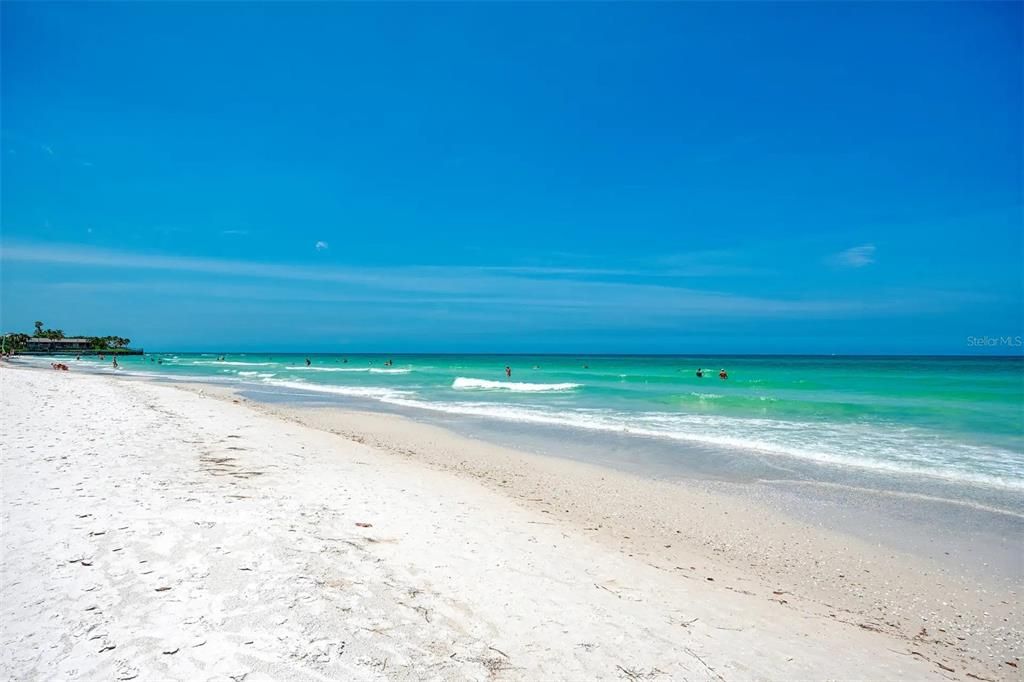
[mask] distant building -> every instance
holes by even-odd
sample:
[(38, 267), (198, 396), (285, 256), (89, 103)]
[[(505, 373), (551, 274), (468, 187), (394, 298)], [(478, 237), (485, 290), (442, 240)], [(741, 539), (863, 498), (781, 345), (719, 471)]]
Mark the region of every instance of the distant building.
[(91, 340), (86, 338), (74, 338), (52, 339), (33, 337), (27, 341), (27, 350), (33, 352), (41, 352), (45, 353), (60, 352), (87, 351), (92, 349)]

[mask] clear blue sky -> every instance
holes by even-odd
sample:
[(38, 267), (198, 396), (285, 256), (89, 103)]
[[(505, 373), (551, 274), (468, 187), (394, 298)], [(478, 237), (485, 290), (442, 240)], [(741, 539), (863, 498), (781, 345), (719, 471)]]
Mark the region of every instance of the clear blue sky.
[(69, 332), (127, 335), (148, 349), (466, 351), (973, 353), (965, 337), (1024, 334), (1022, 263), (1022, 5), (1018, 3), (460, 4), (4, 3), (2, 10), (2, 329), (28, 330), (36, 318)]

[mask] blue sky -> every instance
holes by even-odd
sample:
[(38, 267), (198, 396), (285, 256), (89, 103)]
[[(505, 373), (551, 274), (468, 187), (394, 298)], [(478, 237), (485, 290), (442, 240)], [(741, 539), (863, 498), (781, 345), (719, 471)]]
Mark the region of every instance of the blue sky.
[(481, 4), (2, 3), (1, 326), (29, 330), (35, 318), (72, 332), (127, 335), (147, 349), (642, 352), (974, 353), (965, 337), (1024, 334), (1022, 215), (1022, 5), (993, 3)]

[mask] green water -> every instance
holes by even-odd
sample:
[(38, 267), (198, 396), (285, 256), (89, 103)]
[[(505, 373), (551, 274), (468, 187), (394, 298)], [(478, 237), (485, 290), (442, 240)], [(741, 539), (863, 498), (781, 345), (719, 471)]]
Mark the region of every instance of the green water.
[[(933, 477), (1024, 491), (1024, 362), (1023, 358), (699, 357), (408, 355), (397, 356), (365, 355), (315, 355), (287, 354), (205, 354), (168, 353), (121, 359), (122, 371), (253, 384), (288, 395), (321, 395), (501, 421), (630, 434), (677, 444), (694, 443), (778, 457), (815, 461), (824, 465)], [(109, 369), (108, 360), (83, 359), (76, 364)], [(720, 368), (729, 372), (726, 381), (717, 377)], [(708, 370), (704, 378), (695, 376), (698, 367)]]

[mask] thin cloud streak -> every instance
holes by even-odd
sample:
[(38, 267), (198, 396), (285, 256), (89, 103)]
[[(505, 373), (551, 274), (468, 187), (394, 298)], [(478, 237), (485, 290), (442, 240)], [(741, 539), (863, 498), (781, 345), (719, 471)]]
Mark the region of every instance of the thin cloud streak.
[[(574, 309), (608, 317), (639, 316), (667, 319), (685, 318), (689, 316), (783, 318), (811, 316), (822, 319), (885, 315), (962, 304), (955, 296), (937, 297), (926, 292), (879, 296), (868, 299), (812, 299), (745, 296), (725, 292), (673, 286), (662, 283), (601, 280), (598, 271), (559, 271), (566, 276), (552, 278), (534, 268), (497, 268), (486, 266), (318, 267), (262, 263), (237, 260), (143, 254), (69, 245), (8, 244), (0, 246), (0, 261), (25, 262), (149, 271), (183, 272), (254, 279), (345, 284), (344, 292), (299, 290), (281, 291), (281, 286), (267, 287), (244, 282), (208, 282), (192, 293), (181, 288), (190, 284), (182, 282), (161, 291), (181, 290), (182, 295), (208, 296), (344, 303), (370, 303), (386, 305), (443, 305), (502, 308), (515, 312)], [(148, 285), (144, 282), (112, 283), (123, 290), (137, 290)]]
[(837, 254), (833, 257), (833, 262), (843, 267), (854, 268), (861, 268), (874, 263), (876, 247), (870, 244), (849, 248)]

